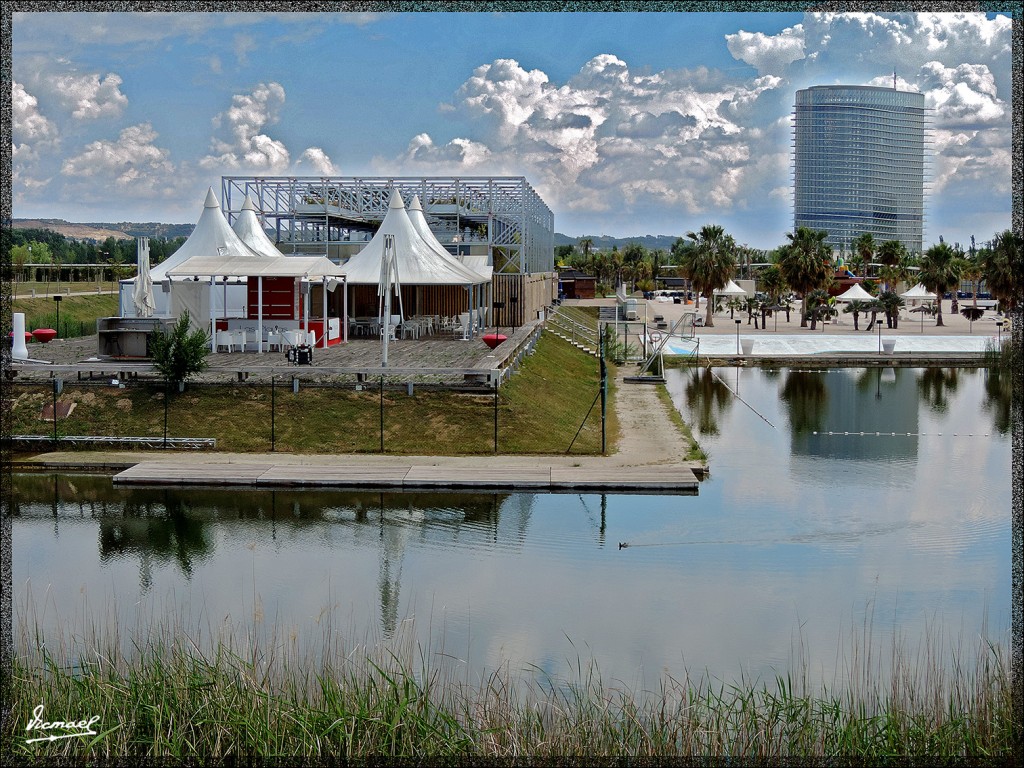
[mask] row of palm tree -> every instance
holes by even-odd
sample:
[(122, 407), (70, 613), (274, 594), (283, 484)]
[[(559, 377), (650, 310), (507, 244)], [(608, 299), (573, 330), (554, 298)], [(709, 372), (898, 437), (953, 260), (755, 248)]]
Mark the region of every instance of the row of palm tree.
[[(851, 313), (858, 331), (860, 314), (870, 315), (869, 331), (883, 312), (889, 327), (896, 327), (902, 302), (895, 288), (914, 279), (939, 297), (957, 287), (961, 281), (983, 282), (1005, 310), (1011, 311), (1021, 304), (1024, 274), (1024, 239), (1009, 230), (997, 234), (985, 248), (967, 253), (942, 241), (930, 247), (919, 259), (911, 256), (899, 241), (876, 242), (870, 233), (861, 234), (854, 242), (846, 260), (854, 271), (863, 274), (868, 264), (880, 264), (876, 280), (864, 280), (864, 289), (876, 294), (873, 302), (850, 302), (844, 310)], [(629, 243), (622, 251), (594, 252), (592, 239), (584, 238), (562, 255), (574, 267), (595, 276), (605, 287), (628, 283), (635, 289), (652, 290), (664, 266), (675, 265), (680, 275), (689, 279), (694, 292), (707, 299), (706, 326), (713, 325), (714, 292), (724, 287), (737, 273), (740, 258), (750, 261), (749, 255), (721, 225), (708, 224), (676, 241), (670, 255), (661, 250), (649, 251), (638, 243)], [(835, 303), (828, 301), (828, 290), (834, 278), (834, 262), (827, 232), (801, 227), (786, 235), (786, 243), (763, 258), (771, 263), (757, 272), (758, 287), (767, 295), (762, 307), (747, 307), (749, 321), (757, 311), (763, 316), (772, 311), (788, 310), (784, 297), (792, 291), (801, 297), (801, 328), (836, 315)], [(940, 302), (936, 302), (936, 325), (944, 326)]]

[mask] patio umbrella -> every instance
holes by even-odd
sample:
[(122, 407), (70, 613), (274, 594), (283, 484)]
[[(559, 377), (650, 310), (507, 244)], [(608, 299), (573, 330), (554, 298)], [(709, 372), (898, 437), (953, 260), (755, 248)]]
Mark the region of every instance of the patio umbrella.
[(150, 274), (148, 238), (140, 238), (138, 253), (138, 269), (132, 294), (132, 298), (137, 316), (142, 317), (151, 317), (156, 309), (153, 291), (153, 282)]
[(969, 320), (970, 326), (970, 332), (973, 333), (973, 322), (979, 319), (984, 315), (984, 308), (973, 306), (974, 305), (961, 308), (960, 313)]
[(923, 321), (926, 314), (933, 315), (938, 314), (932, 305), (922, 305), (909, 310), (913, 313), (920, 313), (921, 317), (921, 331), (923, 334)]

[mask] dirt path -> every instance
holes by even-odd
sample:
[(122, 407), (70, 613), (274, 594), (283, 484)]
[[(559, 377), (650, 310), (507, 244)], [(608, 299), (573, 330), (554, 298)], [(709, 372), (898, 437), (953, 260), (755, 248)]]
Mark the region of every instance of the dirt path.
[(669, 463), (674, 464), (684, 461), (689, 448), (689, 441), (670, 420), (666, 406), (658, 396), (658, 385), (625, 382), (623, 378), (636, 372), (632, 366), (620, 366), (616, 375), (616, 390), (614, 402), (619, 424), (620, 436), (616, 452), (610, 457), (618, 466), (638, 466)]

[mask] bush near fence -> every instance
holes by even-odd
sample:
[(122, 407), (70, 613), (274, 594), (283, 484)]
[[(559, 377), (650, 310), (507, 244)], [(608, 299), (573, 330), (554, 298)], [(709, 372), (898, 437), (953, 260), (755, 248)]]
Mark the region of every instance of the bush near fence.
[[(119, 387), (93, 382), (65, 381), (56, 402), (75, 406), (67, 416), (56, 421), (56, 436), (98, 436), (215, 438), (217, 449), (230, 452), (357, 453), (385, 453), (420, 455), (446, 455), (504, 453), (529, 454), (593, 454), (601, 452), (601, 423), (599, 362), (556, 337), (545, 334), (521, 366), (497, 391), (470, 392), (416, 389), (409, 395), (406, 381), (370, 376), (358, 390), (352, 382), (318, 383), (299, 382), (298, 393), (293, 390), (291, 376), (281, 376), (272, 383), (188, 384), (184, 392), (166, 388), (162, 380), (127, 380)], [(54, 421), (42, 415), (54, 401), (52, 381), (9, 381), (11, 435), (54, 435)]]

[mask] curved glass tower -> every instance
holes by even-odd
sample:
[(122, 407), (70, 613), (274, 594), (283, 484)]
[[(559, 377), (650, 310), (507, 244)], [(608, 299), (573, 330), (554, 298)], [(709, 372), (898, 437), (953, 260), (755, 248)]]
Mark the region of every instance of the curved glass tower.
[(794, 228), (802, 226), (829, 232), (828, 243), (835, 249), (850, 250), (850, 243), (863, 233), (871, 233), (877, 245), (890, 240), (900, 241), (910, 252), (921, 253), (923, 234), (925, 121), (924, 94), (870, 86), (817, 86), (797, 91), (794, 115)]

